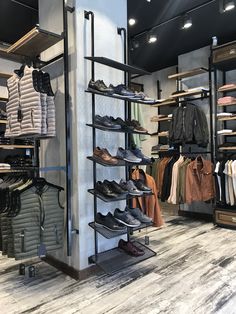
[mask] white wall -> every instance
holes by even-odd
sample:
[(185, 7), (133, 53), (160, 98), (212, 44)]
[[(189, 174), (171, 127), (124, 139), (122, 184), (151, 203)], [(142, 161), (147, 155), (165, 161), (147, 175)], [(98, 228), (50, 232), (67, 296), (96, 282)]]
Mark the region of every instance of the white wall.
[[(55, 255), (77, 269), (85, 269), (88, 265), (88, 257), (94, 253), (94, 232), (87, 224), (93, 220), (93, 197), (86, 190), (93, 187), (93, 174), (92, 170), (93, 164), (86, 157), (92, 154), (92, 129), (85, 124), (92, 121), (91, 95), (84, 92), (91, 77), (90, 67), (91, 63), (85, 60), (84, 56), (90, 56), (90, 22), (84, 19), (84, 10), (93, 11), (95, 15), (95, 55), (106, 57), (123, 62), (123, 39), (117, 33), (117, 27), (126, 27), (127, 21), (126, 11), (127, 13), (126, 0), (117, 1), (101, 0), (96, 1), (88, 0), (75, 1), (76, 11), (70, 15), (69, 27), (70, 59), (70, 91), (71, 101), (73, 144), (72, 152), (73, 192), (73, 226), (79, 229), (79, 236), (73, 234), (73, 244), (72, 257), (67, 259), (65, 248), (63, 253)], [(53, 162), (61, 166), (65, 164), (63, 113), (64, 108), (63, 97), (63, 81), (60, 66), (52, 68), (52, 73), (55, 78), (53, 83), (55, 88), (59, 90), (59, 98), (57, 102), (58, 120), (58, 128), (57, 144), (60, 151), (51, 148), (51, 141), (43, 144), (42, 153), (43, 166), (48, 166)], [(49, 1), (40, 0), (40, 26), (49, 30), (60, 33), (62, 23), (60, 11), (57, 7), (62, 2), (58, 0)], [(122, 102), (97, 96), (96, 113), (103, 115), (124, 116), (124, 106)], [(124, 136), (114, 133), (109, 133), (98, 131), (97, 145), (108, 148), (111, 153), (115, 154), (118, 146), (124, 145)], [(104, 66), (96, 64), (96, 79), (102, 79), (107, 83), (120, 84), (123, 80), (123, 72)], [(115, 169), (98, 166), (98, 179), (118, 179), (124, 176), (124, 169)], [(117, 245), (117, 240), (106, 240), (99, 236), (99, 247), (101, 251)], [(124, 203), (111, 205), (98, 201), (99, 210), (105, 213), (120, 205), (124, 207)], [(54, 174), (47, 175), (53, 180), (58, 180), (63, 184), (63, 174)], [(51, 54), (58, 54), (61, 48), (59, 44), (48, 52)]]

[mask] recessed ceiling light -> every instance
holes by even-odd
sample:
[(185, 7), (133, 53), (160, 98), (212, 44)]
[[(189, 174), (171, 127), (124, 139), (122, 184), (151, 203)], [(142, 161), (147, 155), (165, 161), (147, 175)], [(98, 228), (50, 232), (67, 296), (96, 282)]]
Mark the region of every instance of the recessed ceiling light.
[(129, 25), (132, 26), (136, 24), (136, 20), (134, 18), (130, 18), (129, 21)]
[(152, 33), (149, 33), (148, 36), (148, 43), (155, 43), (157, 41), (157, 37), (156, 34)]
[(235, 7), (235, 2), (233, 1), (225, 1), (224, 4), (224, 11), (229, 11), (234, 9)]
[(151, 2), (151, 0), (147, 0), (147, 2)]
[(192, 27), (192, 19), (187, 15), (186, 14), (183, 18), (183, 24), (182, 29), (190, 29), (188, 28)]

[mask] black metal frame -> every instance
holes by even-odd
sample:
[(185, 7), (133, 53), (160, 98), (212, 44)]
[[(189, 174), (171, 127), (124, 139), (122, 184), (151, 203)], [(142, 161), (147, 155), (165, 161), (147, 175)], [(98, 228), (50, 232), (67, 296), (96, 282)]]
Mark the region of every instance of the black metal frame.
[[(84, 57), (91, 61), (91, 77), (94, 81), (95, 77), (94, 44), (95, 40), (94, 31), (94, 13), (91, 11), (84, 11), (84, 15), (85, 19), (90, 20), (91, 17), (91, 57)], [(98, 233), (101, 233), (96, 227), (94, 223), (89, 223), (89, 226), (94, 229), (94, 248), (95, 254), (89, 258), (89, 263), (97, 263), (98, 265), (102, 255), (107, 254), (109, 255), (109, 252), (114, 252), (118, 248), (100, 253), (98, 251)], [(125, 28), (117, 28), (118, 35), (123, 36), (124, 44), (124, 64), (121, 65), (127, 65), (127, 34)], [(131, 116), (131, 100), (124, 100), (124, 115), (125, 119), (129, 119)], [(89, 91), (92, 95), (92, 124), (94, 125), (95, 112), (96, 102), (95, 98), (96, 94), (100, 94), (93, 91)], [(97, 181), (97, 177), (96, 173), (97, 169), (97, 161), (92, 158), (94, 157), (89, 157), (87, 158), (93, 161), (93, 187), (95, 187)], [(92, 193), (94, 197), (94, 221), (97, 213), (97, 199), (99, 196), (90, 189), (88, 192)], [(126, 173), (126, 178), (128, 181), (131, 170), (132, 165), (124, 162), (122, 165), (125, 169)], [(123, 69), (124, 73), (124, 82), (126, 86), (130, 80), (130, 75), (128, 71)], [(129, 148), (130, 144), (130, 138), (129, 133), (124, 133), (125, 137), (125, 149)], [(155, 252), (151, 251), (150, 249), (146, 248), (150, 255), (149, 257), (146, 256), (142, 259), (137, 260), (137, 262), (133, 262), (128, 265), (135, 264), (140, 261), (155, 255)], [(97, 148), (96, 147), (96, 129), (97, 128), (93, 127), (93, 149)], [(126, 234), (129, 241), (130, 234), (134, 231), (128, 228)], [(127, 201), (127, 205), (130, 198), (121, 198)], [(109, 201), (111, 200), (106, 200), (100, 197), (103, 201)], [(146, 228), (143, 224), (141, 228)], [(115, 66), (113, 67), (119, 69), (119, 67)], [(109, 234), (108, 238), (112, 238)], [(112, 166), (110, 165), (102, 165), (105, 166)], [(105, 63), (103, 64), (110, 65)], [(106, 237), (103, 233), (102, 234)]]

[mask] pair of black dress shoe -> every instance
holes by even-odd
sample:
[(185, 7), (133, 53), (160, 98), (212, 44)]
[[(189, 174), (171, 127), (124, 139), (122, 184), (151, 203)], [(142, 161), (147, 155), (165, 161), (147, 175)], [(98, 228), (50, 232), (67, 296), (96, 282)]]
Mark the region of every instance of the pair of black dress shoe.
[(124, 195), (128, 195), (128, 191), (124, 190), (117, 182), (113, 180), (113, 181), (104, 180), (103, 182), (99, 181), (96, 183), (95, 190), (103, 195), (107, 197), (114, 198)]

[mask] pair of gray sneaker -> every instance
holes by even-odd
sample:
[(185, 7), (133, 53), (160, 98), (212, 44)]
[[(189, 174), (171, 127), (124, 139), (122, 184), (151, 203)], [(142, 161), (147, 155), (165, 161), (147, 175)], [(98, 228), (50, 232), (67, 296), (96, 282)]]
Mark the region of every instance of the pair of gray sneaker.
[(116, 157), (120, 159), (122, 159), (128, 162), (133, 163), (138, 163), (142, 162), (142, 158), (140, 158), (134, 155), (131, 151), (127, 149), (123, 149), (122, 147), (119, 147), (117, 151), (117, 153)]
[(143, 195), (143, 191), (142, 191), (138, 189), (137, 188), (132, 180), (128, 180), (127, 183), (125, 180), (121, 179), (119, 183), (123, 190), (128, 191), (128, 194), (136, 196), (140, 196)]
[(115, 209), (114, 213), (114, 217), (117, 221), (126, 226), (131, 227), (138, 227), (142, 224), (140, 223), (151, 223), (152, 221), (153, 220), (144, 214), (142, 212), (139, 208), (130, 208), (126, 207), (124, 211), (121, 211), (119, 208)]

